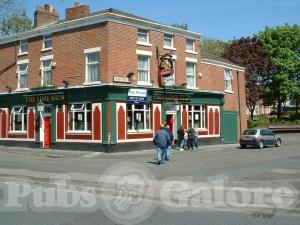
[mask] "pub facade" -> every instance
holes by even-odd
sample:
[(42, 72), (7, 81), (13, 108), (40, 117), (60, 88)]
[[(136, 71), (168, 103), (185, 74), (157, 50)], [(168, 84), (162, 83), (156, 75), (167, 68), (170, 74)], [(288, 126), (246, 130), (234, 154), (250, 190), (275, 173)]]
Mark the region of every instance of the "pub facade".
[(107, 151), (134, 149), (144, 149), (152, 146), (153, 135), (163, 121), (168, 124), (177, 139), (177, 129), (192, 127), (196, 129), (203, 143), (236, 143), (241, 130), (246, 129), (244, 69), (223, 59), (201, 54), (201, 35), (188, 31), (158, 23), (113, 9), (109, 9), (94, 13), (89, 13), (89, 6), (77, 4), (66, 10), (66, 19), (60, 22), (57, 13), (49, 4), (35, 11), (35, 28), (30, 31), (0, 39), (0, 140), (3, 145), (42, 146), (48, 148), (93, 149)]

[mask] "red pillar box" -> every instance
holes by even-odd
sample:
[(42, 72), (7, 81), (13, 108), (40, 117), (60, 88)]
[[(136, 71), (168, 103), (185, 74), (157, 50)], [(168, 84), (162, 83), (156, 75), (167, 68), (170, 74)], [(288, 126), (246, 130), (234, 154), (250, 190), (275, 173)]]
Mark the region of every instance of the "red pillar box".
[(50, 118), (52, 117), (48, 116), (45, 116), (44, 119), (44, 139), (43, 148), (50, 148), (51, 146), (51, 129)]

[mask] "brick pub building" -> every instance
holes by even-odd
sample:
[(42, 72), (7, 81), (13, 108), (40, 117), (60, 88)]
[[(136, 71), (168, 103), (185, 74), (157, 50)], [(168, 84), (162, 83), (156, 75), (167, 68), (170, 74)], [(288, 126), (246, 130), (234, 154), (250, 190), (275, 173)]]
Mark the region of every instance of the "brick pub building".
[[(201, 54), (201, 43), (199, 34), (155, 22), (113, 9), (90, 13), (89, 6), (76, 3), (73, 7), (66, 9), (66, 20), (60, 21), (57, 13), (49, 4), (35, 11), (35, 26), (33, 30), (6, 37), (0, 39), (0, 141), (2, 145), (38, 146), (46, 142), (45, 137), (51, 141), (51, 147), (70, 149), (95, 149), (101, 151), (120, 149), (144, 149), (151, 145), (154, 132), (159, 129), (160, 124), (163, 120), (170, 125), (176, 138), (178, 129), (181, 125), (185, 128), (192, 127), (196, 128), (203, 143), (237, 143), (240, 132), (246, 128), (244, 69), (225, 60), (214, 56)], [(167, 53), (173, 64), (173, 75), (162, 78), (160, 69), (161, 57)]]

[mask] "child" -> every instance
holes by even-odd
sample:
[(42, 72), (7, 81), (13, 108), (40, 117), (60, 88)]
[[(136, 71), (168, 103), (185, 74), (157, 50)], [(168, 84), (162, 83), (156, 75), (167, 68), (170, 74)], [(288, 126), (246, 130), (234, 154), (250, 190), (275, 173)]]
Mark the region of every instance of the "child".
[(184, 129), (184, 142), (183, 149), (187, 149), (188, 145), (187, 147), (188, 139), (188, 134), (187, 129)]

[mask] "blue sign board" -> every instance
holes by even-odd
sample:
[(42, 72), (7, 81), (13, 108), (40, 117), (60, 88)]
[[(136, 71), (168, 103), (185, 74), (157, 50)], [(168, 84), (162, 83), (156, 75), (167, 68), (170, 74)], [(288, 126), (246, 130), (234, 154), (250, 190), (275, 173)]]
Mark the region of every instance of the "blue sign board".
[(142, 89), (132, 88), (128, 90), (128, 103), (131, 104), (142, 105), (147, 104), (147, 91), (146, 89)]

